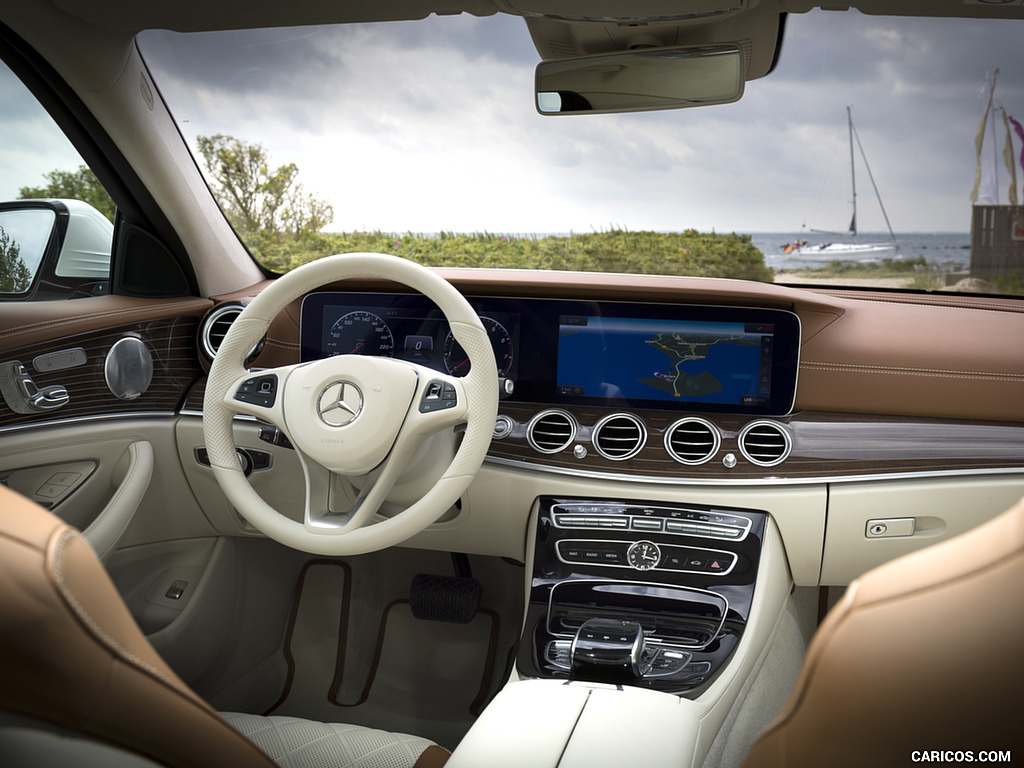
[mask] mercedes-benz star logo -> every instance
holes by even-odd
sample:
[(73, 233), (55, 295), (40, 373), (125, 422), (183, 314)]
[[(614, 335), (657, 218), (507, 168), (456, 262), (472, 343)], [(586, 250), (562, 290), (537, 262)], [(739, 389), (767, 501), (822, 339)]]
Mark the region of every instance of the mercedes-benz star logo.
[(317, 407), (319, 416), (324, 423), (333, 427), (342, 427), (354, 421), (362, 410), (363, 404), (363, 395), (356, 385), (348, 381), (338, 381), (329, 385), (321, 392)]

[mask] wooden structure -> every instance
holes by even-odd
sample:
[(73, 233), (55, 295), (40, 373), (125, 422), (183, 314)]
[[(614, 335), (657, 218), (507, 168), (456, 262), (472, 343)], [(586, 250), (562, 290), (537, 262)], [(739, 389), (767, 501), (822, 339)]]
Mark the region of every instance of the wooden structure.
[(972, 211), (970, 277), (988, 280), (1011, 276), (1024, 277), (1024, 206), (998, 205), (974, 205)]

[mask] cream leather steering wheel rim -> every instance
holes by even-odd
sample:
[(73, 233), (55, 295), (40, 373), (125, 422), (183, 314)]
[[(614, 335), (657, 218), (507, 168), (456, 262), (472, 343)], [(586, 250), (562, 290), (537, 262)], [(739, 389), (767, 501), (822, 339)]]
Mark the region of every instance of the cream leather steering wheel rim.
[[(315, 260), (285, 275), (261, 292), (232, 324), (217, 353), (208, 376), (203, 415), (204, 438), (213, 473), (229, 501), (254, 527), (282, 544), (318, 555), (353, 555), (397, 545), (435, 522), (465, 492), (483, 461), (492, 436), (498, 401), (497, 371), (489, 339), (475, 311), (456, 289), (429, 269), (400, 258), (383, 254), (355, 253)], [(244, 359), (266, 333), (272, 319), (286, 306), (309, 291), (344, 279), (386, 279), (406, 285), (431, 299), (444, 313), (452, 333), (470, 358), (470, 372), (459, 379), (415, 364), (397, 360), (349, 355), (254, 372), (245, 370)], [(306, 508), (303, 522), (292, 521), (267, 504), (249, 485), (236, 454), (231, 422), (236, 414), (250, 415), (277, 426), (286, 434), (300, 456), (306, 484)], [(373, 519), (412, 453), (431, 435), (464, 423), (466, 427), (454, 459), (433, 487), (409, 507), (388, 519)], [(375, 469), (376, 479), (363, 490), (349, 511), (329, 510), (330, 474), (359, 475)], [(240, 389), (248, 379), (273, 380), (273, 404), (238, 400)], [(441, 390), (453, 404), (438, 409), (433, 404)]]

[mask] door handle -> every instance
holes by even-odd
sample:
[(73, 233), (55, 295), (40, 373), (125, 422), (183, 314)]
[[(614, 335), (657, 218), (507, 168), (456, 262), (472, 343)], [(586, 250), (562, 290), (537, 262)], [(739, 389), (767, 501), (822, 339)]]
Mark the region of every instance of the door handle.
[(154, 452), (151, 444), (143, 439), (129, 445), (122, 461), (127, 463), (127, 467), (121, 480), (111, 499), (90, 525), (82, 532), (102, 562), (107, 562), (114, 553), (117, 543), (126, 531), (148, 488), (154, 467)]

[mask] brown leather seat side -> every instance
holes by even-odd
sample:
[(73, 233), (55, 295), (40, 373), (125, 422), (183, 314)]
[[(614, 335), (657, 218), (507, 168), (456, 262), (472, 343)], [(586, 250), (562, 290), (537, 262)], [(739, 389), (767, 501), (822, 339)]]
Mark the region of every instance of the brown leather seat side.
[(238, 766), (272, 768), (275, 764), (196, 695), (167, 666), (144, 638), (91, 548), (81, 535), (56, 517), (0, 485), (0, 678), (0, 709), (25, 715), (97, 738), (175, 768)]
[(964, 535), (881, 566), (855, 581), (821, 626), (811, 644), (798, 682), (790, 699), (747, 756), (742, 768), (780, 768), (784, 766), (907, 766), (919, 763), (981, 762), (980, 753), (1011, 751), (1016, 760), (1024, 753), (1024, 502)]

